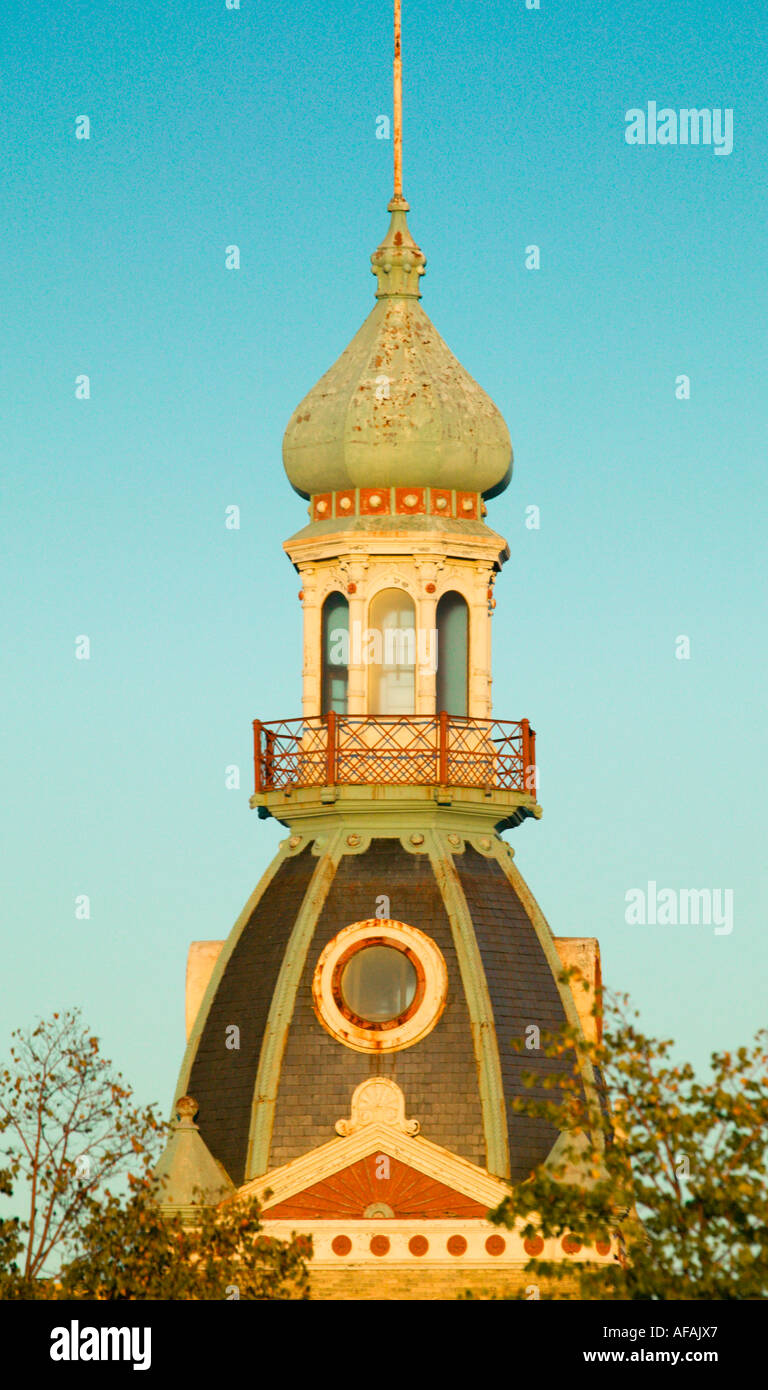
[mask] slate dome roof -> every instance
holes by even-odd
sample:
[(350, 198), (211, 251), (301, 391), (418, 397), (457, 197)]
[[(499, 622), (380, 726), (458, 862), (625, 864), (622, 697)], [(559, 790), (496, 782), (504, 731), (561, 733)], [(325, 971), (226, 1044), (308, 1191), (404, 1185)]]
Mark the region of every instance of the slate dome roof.
[[(468, 842), (451, 855), (471, 921), (459, 921), (450, 907), (429, 853), (408, 853), (398, 837), (383, 834), (371, 839), (361, 852), (343, 854), (325, 890), (294, 986), (279, 1011), (284, 1031), (278, 1044), (269, 1018), (284, 958), (297, 950), (294, 930), (317, 888), (318, 859), (309, 846), (285, 856), (261, 896), (256, 895), (229, 940), (209, 997), (190, 1039), (176, 1094), (191, 1091), (199, 1106), (198, 1124), (206, 1146), (236, 1185), (285, 1164), (334, 1138), (336, 1121), (348, 1114), (352, 1091), (377, 1068), (403, 1089), (409, 1114), (418, 1119), (424, 1137), (483, 1168), (488, 1168), (489, 1134), (497, 1126), (504, 1132), (509, 1158), (507, 1177), (522, 1179), (549, 1156), (558, 1134), (548, 1122), (512, 1112), (508, 1101), (527, 1092), (521, 1074), (535, 1070), (543, 1078), (558, 1064), (541, 1053), (515, 1051), (533, 1017), (543, 1029), (557, 1029), (566, 1021), (563, 1003), (541, 932), (498, 861), (479, 852)], [(320, 1025), (313, 1008), (311, 980), (326, 944), (348, 924), (368, 917), (382, 885), (386, 883), (394, 914), (430, 936), (442, 953), (448, 970), (447, 1003), (432, 1031), (410, 1047), (372, 1057), (341, 1044)], [(487, 990), (503, 1093), (490, 1102), (479, 1056), (478, 1024), (471, 1019), (467, 954), (480, 957), (480, 989)], [(281, 1044), (283, 1049), (272, 1084), (261, 1094), (257, 1080), (267, 1052)], [(224, 1044), (226, 1029), (235, 1022), (240, 1028), (240, 1048), (230, 1051)]]

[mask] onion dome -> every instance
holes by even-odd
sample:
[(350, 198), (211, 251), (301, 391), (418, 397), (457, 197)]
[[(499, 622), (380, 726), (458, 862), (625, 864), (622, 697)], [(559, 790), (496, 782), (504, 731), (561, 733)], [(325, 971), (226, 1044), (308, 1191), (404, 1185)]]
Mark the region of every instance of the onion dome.
[(505, 488), (511, 475), (512, 450), (508, 429), (497, 407), (453, 355), (421, 307), (419, 283), (427, 260), (409, 232), (406, 217), (408, 202), (397, 194), (389, 204), (391, 220), (387, 235), (370, 260), (377, 279), (376, 306), (344, 352), (294, 411), (283, 438), (283, 461), (291, 484), (302, 497), (355, 487), (429, 486), (494, 496)]

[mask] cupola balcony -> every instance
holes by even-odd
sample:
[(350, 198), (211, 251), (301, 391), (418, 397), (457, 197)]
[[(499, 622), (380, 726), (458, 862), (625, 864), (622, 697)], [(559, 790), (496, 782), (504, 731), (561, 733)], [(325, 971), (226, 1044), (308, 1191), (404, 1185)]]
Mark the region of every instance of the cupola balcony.
[(519, 793), (536, 803), (536, 736), (527, 719), (517, 721), (451, 716), (443, 712), (435, 716), (350, 716), (330, 712), (322, 717), (308, 717), (269, 722), (253, 720), (255, 795), (313, 787), (373, 786), (474, 788), (485, 791)]

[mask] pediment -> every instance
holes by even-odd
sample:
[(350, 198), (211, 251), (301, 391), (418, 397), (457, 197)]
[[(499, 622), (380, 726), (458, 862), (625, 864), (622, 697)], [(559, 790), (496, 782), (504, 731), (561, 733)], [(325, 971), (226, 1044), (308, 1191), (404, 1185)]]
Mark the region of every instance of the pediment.
[(428, 1218), (484, 1218), (487, 1212), (487, 1206), (380, 1150), (365, 1157), (273, 1205), (268, 1202), (265, 1214), (274, 1219), (358, 1219), (370, 1215), (392, 1217), (399, 1219)]
[(358, 1218), (377, 1202), (388, 1206), (396, 1217), (484, 1217), (489, 1209), (498, 1205), (509, 1190), (506, 1184), (479, 1167), (418, 1135), (410, 1136), (394, 1125), (378, 1122), (361, 1127), (347, 1137), (336, 1138), (289, 1163), (241, 1186), (238, 1195), (259, 1197), (266, 1218)]

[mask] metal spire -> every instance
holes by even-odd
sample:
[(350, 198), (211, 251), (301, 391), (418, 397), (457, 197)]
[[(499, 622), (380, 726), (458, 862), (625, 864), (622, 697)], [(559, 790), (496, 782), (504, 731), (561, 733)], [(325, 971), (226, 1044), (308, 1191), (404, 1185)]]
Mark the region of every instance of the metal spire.
[(401, 42), (401, 0), (394, 0), (394, 198), (398, 200), (403, 198), (402, 169), (402, 65)]
[(392, 215), (387, 235), (371, 258), (371, 265), (378, 282), (376, 298), (420, 298), (419, 279), (425, 272), (426, 258), (414, 240), (407, 225), (406, 216), (409, 205), (403, 194), (402, 163), (402, 75), (401, 18), (402, 0), (394, 0), (393, 135), (394, 157), (394, 192), (387, 209)]

